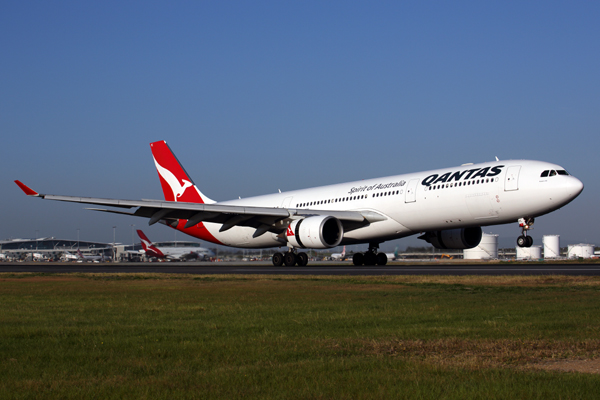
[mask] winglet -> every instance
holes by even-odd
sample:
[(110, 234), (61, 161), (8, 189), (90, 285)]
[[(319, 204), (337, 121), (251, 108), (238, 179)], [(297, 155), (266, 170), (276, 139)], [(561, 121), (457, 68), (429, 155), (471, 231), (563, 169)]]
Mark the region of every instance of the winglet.
[(42, 197), (41, 195), (30, 188), (18, 180), (15, 180), (15, 183), (22, 189), (25, 194), (29, 196), (33, 196)]

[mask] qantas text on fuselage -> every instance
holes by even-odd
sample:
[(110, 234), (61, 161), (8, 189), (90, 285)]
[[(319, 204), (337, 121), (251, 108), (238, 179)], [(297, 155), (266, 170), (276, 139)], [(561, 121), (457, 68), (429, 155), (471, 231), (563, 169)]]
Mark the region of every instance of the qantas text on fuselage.
[[(422, 180), (421, 184), (428, 187), (440, 183), (466, 181), (470, 179), (489, 177), (493, 177), (500, 174), (504, 165), (499, 166), (470, 169), (456, 172), (447, 172), (441, 175), (437, 174), (431, 175)], [(364, 185), (359, 187), (351, 187), (347, 194), (370, 192), (376, 190), (382, 190), (392, 188), (403, 187), (407, 182), (403, 180), (398, 182), (382, 183), (368, 186)]]
[(505, 165), (497, 165), (499, 166), (476, 168), (453, 172), (447, 172), (441, 175), (433, 174), (425, 178), (421, 183), (423, 186), (431, 186), (440, 183), (466, 181), (470, 179), (490, 177), (494, 177), (500, 174)]
[[(220, 202), (214, 201), (201, 192), (164, 141), (151, 142), (152, 154), (165, 200), (121, 200), (40, 194), (16, 180), (26, 194), (47, 199), (100, 205), (120, 208), (95, 210), (149, 218), (150, 225), (158, 222), (200, 239), (228, 246), (250, 248), (287, 247), (287, 251), (273, 255), (274, 265), (306, 265), (308, 258), (302, 250), (308, 248), (325, 249), (347, 244), (369, 244), (366, 253), (355, 253), (353, 261), (356, 265), (386, 265), (386, 254), (377, 252), (379, 245), (386, 241), (416, 234), (438, 248), (470, 248), (479, 245), (482, 226), (517, 222), (521, 233), (517, 240), (519, 246), (531, 246), (533, 242), (528, 233), (536, 217), (549, 213), (571, 202), (583, 189), (583, 184), (559, 165), (540, 161), (522, 160), (505, 160), (359, 181)], [(135, 210), (128, 213), (123, 207)]]

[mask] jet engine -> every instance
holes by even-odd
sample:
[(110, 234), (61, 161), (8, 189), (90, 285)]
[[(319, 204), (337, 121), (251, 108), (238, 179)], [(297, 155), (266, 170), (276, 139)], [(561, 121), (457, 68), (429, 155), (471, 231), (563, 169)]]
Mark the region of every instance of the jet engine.
[(431, 244), (438, 249), (467, 249), (475, 247), (480, 243), (482, 236), (482, 229), (479, 227), (474, 227), (470, 228), (462, 228), (445, 230), (428, 232), (418, 238), (424, 240)]
[(312, 216), (302, 219), (293, 221), (289, 226), (286, 233), (288, 241), (293, 247), (322, 249), (335, 247), (339, 245), (343, 237), (343, 228), (341, 222), (337, 218), (330, 216)]

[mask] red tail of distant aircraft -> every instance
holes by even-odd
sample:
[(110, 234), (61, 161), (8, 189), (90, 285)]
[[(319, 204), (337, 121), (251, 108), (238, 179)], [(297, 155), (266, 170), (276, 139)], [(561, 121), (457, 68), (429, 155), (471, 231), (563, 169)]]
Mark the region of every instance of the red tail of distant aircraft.
[(159, 249), (155, 247), (152, 243), (141, 230), (137, 230), (137, 233), (141, 240), (142, 247), (148, 257), (149, 257), (162, 258), (160, 259), (166, 258), (165, 254), (162, 253)]
[(212, 251), (206, 248), (200, 247), (200, 244), (196, 242), (179, 241), (152, 243), (141, 230), (136, 230), (141, 240), (142, 246), (147, 256), (163, 259), (187, 261), (192, 260), (208, 260), (216, 255)]

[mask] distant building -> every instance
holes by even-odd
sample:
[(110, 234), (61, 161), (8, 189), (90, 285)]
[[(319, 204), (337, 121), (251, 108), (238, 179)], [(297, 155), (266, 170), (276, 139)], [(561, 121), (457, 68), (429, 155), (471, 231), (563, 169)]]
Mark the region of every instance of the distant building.
[[(57, 239), (53, 237), (48, 238), (30, 239), (20, 239), (4, 240), (0, 241), (0, 252), (12, 258), (19, 259), (24, 258), (34, 253), (43, 255), (45, 259), (58, 259), (64, 252), (75, 253), (79, 250), (83, 255), (101, 255), (111, 259), (113, 255), (113, 243), (108, 243), (72, 240)], [(137, 246), (127, 246), (133, 250)], [(142, 245), (137, 244), (138, 250)]]

